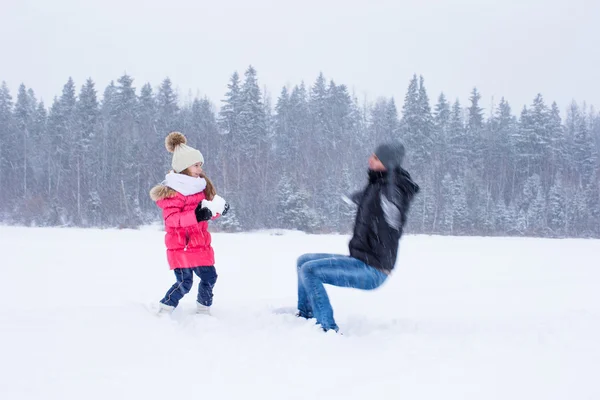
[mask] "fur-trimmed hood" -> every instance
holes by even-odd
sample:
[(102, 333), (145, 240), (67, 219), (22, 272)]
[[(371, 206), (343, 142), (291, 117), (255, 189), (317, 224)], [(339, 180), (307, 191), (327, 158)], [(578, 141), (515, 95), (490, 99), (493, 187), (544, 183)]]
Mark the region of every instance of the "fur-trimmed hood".
[(169, 187), (162, 184), (158, 184), (151, 189), (149, 195), (150, 193), (150, 198), (155, 202), (159, 201), (160, 200), (172, 197), (176, 195), (177, 191)]
[(186, 196), (192, 195), (203, 192), (206, 187), (207, 183), (205, 179), (200, 177), (195, 178), (184, 174), (181, 174), (170, 172), (165, 176), (165, 180), (150, 190), (150, 195), (151, 199), (156, 202), (156, 201), (175, 196), (176, 192)]

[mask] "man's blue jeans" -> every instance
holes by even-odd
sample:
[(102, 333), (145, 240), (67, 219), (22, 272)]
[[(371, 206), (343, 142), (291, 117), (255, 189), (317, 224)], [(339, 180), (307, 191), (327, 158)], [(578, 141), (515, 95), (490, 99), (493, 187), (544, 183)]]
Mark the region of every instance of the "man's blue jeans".
[(315, 318), (325, 331), (332, 329), (337, 332), (338, 328), (333, 317), (333, 311), (324, 284), (328, 284), (336, 286), (356, 288), (366, 290), (372, 290), (384, 283), (388, 275), (381, 271), (368, 265), (354, 257), (332, 254), (304, 254), (297, 259), (298, 284), (298, 307), (299, 315), (306, 318)]

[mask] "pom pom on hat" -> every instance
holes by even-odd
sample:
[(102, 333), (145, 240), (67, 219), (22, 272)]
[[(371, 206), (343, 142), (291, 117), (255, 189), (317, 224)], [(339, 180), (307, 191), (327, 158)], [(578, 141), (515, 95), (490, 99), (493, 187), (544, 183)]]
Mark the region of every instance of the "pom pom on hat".
[(187, 143), (186, 137), (181, 133), (179, 132), (172, 132), (166, 137), (165, 141), (165, 145), (168, 152), (173, 153), (174, 153), (176, 147)]

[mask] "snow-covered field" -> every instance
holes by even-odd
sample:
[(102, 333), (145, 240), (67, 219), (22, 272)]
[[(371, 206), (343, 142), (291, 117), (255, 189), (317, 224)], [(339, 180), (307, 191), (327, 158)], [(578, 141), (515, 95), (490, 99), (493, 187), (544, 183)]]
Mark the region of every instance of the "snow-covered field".
[(159, 318), (147, 313), (146, 304), (159, 300), (175, 279), (164, 258), (163, 233), (154, 227), (138, 231), (22, 228), (0, 227), (0, 391), (0, 399), (261, 399), (600, 399), (600, 240), (545, 240), (510, 238), (453, 238), (418, 236), (404, 236), (396, 272), (381, 289), (371, 292), (328, 287), (338, 324), (344, 334), (322, 333), (312, 322), (273, 312), (273, 308), (294, 306), (296, 297), (295, 259), (304, 252), (347, 252), (347, 236), (317, 236), (292, 233), (213, 234), (219, 274), (212, 317), (193, 315), (197, 285), (171, 317)]

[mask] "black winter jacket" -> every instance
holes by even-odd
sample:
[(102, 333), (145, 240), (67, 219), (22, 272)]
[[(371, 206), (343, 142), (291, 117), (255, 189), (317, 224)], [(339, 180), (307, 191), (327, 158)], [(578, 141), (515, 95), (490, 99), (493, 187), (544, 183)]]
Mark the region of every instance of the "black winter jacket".
[(408, 172), (401, 168), (391, 172), (383, 172), (369, 171), (369, 183), (364, 190), (353, 195), (352, 200), (358, 205), (353, 236), (349, 244), (350, 255), (373, 267), (388, 273), (393, 270), (396, 261), (399, 245), (409, 208), (415, 194), (419, 192), (419, 187), (411, 178)]

